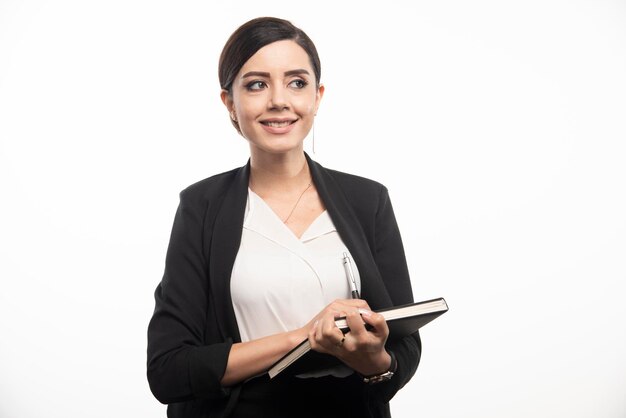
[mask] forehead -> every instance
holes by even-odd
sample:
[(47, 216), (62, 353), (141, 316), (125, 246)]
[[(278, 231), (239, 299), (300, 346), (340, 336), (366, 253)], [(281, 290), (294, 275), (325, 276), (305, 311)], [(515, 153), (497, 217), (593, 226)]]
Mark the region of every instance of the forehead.
[(272, 72), (282, 73), (289, 70), (298, 69), (307, 69), (311, 75), (313, 72), (309, 57), (305, 50), (294, 41), (290, 40), (283, 40), (271, 43), (258, 50), (242, 67), (240, 71), (242, 75), (250, 71), (260, 71), (274, 73)]

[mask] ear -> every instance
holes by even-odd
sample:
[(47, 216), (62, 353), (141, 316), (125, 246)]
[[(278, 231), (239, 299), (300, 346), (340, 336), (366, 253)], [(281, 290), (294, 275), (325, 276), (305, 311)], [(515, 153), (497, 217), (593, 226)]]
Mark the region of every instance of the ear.
[(222, 101), (227, 108), (229, 115), (233, 110), (233, 102), (232, 95), (226, 90), (222, 89), (220, 95), (220, 97)]
[(323, 84), (320, 84), (317, 90), (316, 97), (315, 109), (315, 113), (317, 113), (317, 111), (321, 102), (325, 89), (325, 88)]

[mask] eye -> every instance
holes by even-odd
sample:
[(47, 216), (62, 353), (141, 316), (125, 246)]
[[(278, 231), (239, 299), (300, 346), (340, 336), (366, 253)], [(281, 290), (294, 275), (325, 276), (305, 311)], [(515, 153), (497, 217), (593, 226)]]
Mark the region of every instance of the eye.
[(267, 86), (265, 82), (257, 80), (258, 81), (253, 81), (247, 84), (246, 85), (246, 89), (252, 91), (256, 91), (261, 90)]
[(302, 79), (295, 79), (289, 83), (289, 86), (298, 89), (302, 89), (308, 85), (308, 84), (309, 83)]

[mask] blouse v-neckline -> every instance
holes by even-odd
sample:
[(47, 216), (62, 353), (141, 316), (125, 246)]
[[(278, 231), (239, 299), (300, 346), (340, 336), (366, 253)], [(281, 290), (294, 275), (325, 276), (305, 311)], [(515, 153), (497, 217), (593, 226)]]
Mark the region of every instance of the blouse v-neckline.
[[(255, 230), (269, 237), (275, 238), (275, 232), (282, 231), (289, 236), (300, 243), (304, 243), (315, 238), (336, 230), (326, 209), (321, 213), (309, 224), (300, 237), (284, 223), (269, 205), (257, 194), (248, 187), (248, 207), (246, 211), (246, 218), (243, 226)], [(262, 213), (262, 217), (250, 216), (252, 212), (258, 209)]]

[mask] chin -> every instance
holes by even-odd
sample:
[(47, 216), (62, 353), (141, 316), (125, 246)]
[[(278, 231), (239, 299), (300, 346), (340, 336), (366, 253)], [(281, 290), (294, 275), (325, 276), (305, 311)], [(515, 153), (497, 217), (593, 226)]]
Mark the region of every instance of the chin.
[(297, 139), (290, 135), (290, 138), (277, 136), (271, 137), (263, 136), (261, 140), (254, 140), (248, 139), (248, 140), (252, 146), (260, 151), (273, 154), (280, 154), (303, 149), (303, 145), (304, 137)]
[(303, 149), (302, 145), (298, 144), (299, 145), (291, 146), (272, 146), (258, 147), (258, 149), (265, 153), (278, 155), (281, 154), (285, 154), (290, 152), (299, 151), (303, 150)]

